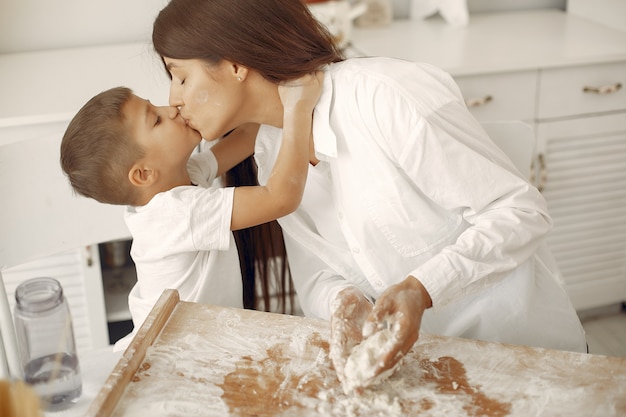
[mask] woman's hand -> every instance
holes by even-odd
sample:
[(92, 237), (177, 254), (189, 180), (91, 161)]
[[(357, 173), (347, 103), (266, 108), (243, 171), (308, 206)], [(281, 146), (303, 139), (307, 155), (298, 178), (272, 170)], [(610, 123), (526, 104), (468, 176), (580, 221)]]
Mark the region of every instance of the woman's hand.
[(422, 316), (425, 310), (432, 306), (431, 298), (421, 283), (411, 275), (403, 281), (388, 288), (377, 300), (363, 327), (363, 338), (369, 338), (378, 331), (385, 329), (391, 329), (393, 336), (394, 343), (385, 345), (380, 352), (376, 361), (377, 367), (374, 371), (374, 375), (378, 375), (385, 371), (392, 369), (407, 353), (418, 339)]
[(364, 322), (372, 310), (372, 304), (364, 295), (361, 291), (354, 287), (350, 287), (340, 291), (333, 303), (333, 309), (330, 320), (331, 331), (330, 340), (330, 350), (329, 355), (341, 383), (344, 384), (345, 378), (344, 370), (347, 359), (353, 347), (359, 344), (362, 340), (362, 331)]

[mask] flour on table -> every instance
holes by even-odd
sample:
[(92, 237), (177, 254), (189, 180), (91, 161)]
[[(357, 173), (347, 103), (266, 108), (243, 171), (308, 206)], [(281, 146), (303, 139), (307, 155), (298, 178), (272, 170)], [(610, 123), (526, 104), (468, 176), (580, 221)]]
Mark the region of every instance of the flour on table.
[[(562, 373), (561, 361), (551, 362), (550, 356), (528, 349), (524, 355), (511, 355), (512, 349), (477, 341), (446, 338), (424, 334), (389, 378), (385, 375), (372, 379), (377, 354), (392, 346), (397, 320), (386, 319), (382, 326), (354, 350), (345, 370), (351, 387), (368, 386), (346, 394), (329, 359), (329, 330), (327, 322), (277, 315), (264, 315), (236, 309), (217, 309), (182, 303), (175, 311), (183, 320), (171, 321), (147, 351), (143, 362), (127, 386), (112, 416), (117, 417), (143, 416), (218, 417), (229, 415), (254, 415), (260, 417), (317, 417), (324, 415), (347, 417), (402, 417), (416, 415), (434, 417), (462, 416), (475, 417), (500, 417), (538, 415), (576, 415), (586, 388), (574, 383), (562, 386), (554, 385), (551, 378), (538, 376), (520, 382), (511, 377), (511, 369), (526, 373), (528, 360), (545, 371), (546, 376)], [(601, 409), (585, 415), (615, 416), (614, 410)], [(571, 355), (574, 361), (591, 361), (591, 355)], [(615, 379), (605, 368), (607, 383)], [(606, 406), (615, 406), (615, 400)]]

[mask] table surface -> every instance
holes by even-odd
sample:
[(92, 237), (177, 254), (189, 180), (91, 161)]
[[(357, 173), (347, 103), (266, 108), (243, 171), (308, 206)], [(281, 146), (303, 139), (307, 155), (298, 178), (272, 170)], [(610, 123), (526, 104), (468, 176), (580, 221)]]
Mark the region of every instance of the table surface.
[[(424, 334), (405, 358), (402, 367), (384, 383), (368, 389), (361, 395), (344, 395), (328, 357), (328, 324), (324, 321), (292, 316), (218, 307), (178, 301), (176, 292), (176, 298), (171, 311), (160, 323), (150, 316), (140, 332), (157, 328), (154, 341), (149, 341), (144, 358), (139, 347), (131, 345), (103, 388), (88, 415), (117, 416), (140, 415), (167, 416), (174, 410), (177, 416), (274, 416), (279, 415), (302, 416), (401, 416), (412, 415), (441, 416), (457, 415), (476, 416), (555, 416), (578, 415), (605, 417), (626, 415), (626, 359), (508, 345)], [(117, 389), (121, 395), (119, 401), (104, 397)], [(119, 373), (135, 367), (125, 380), (119, 378)], [(112, 412), (103, 413), (100, 407), (106, 403)]]

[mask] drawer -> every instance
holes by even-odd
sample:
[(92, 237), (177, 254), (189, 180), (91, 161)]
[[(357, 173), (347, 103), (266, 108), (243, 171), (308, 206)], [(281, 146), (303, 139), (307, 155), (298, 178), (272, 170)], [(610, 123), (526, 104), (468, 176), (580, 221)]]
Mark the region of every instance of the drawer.
[(617, 63), (599, 64), (563, 68), (545, 69), (540, 72), (540, 92), (538, 102), (538, 119), (545, 119), (565, 117), (576, 115), (599, 113), (626, 109), (626, 61)]
[(512, 72), (465, 76), (456, 76), (455, 80), (459, 86), (470, 110), (479, 121), (513, 120), (534, 121), (538, 71), (521, 71)]

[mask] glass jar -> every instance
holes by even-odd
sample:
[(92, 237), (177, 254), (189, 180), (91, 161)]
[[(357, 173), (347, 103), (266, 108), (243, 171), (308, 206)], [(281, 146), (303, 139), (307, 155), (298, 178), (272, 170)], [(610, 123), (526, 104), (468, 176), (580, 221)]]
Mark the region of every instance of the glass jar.
[(78, 401), (82, 392), (82, 382), (76, 348), (70, 311), (60, 283), (52, 278), (34, 278), (20, 284), (15, 292), (16, 302), (14, 314), (17, 339), (24, 371), (25, 382), (31, 385), (40, 397), (42, 407), (50, 411), (61, 410)]

